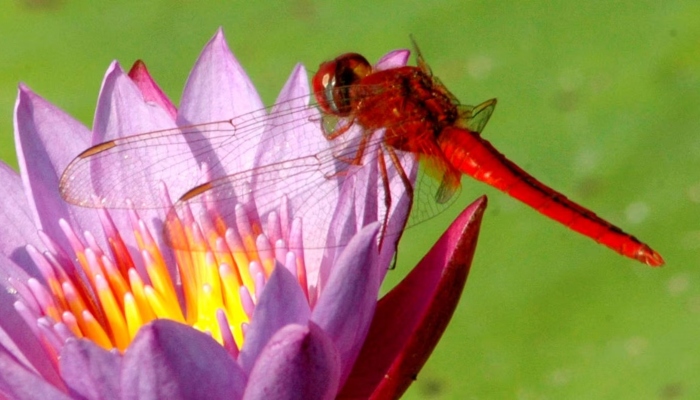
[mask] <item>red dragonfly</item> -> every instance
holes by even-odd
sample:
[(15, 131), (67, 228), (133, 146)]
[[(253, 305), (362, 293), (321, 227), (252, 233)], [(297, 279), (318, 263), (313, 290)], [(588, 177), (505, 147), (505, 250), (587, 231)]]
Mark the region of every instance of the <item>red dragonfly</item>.
[[(392, 192), (406, 190), (411, 207), (414, 195), (427, 189), (414, 189), (411, 161), (418, 158), (426, 171), (440, 182), (432, 203), (446, 204), (459, 188), (461, 175), (468, 174), (501, 190), (557, 221), (624, 255), (653, 266), (663, 265), (663, 258), (648, 246), (538, 181), (506, 158), (480, 136), (496, 105), (495, 98), (475, 107), (461, 105), (431, 72), (414, 43), (418, 66), (395, 67), (382, 70), (374, 69), (360, 54), (348, 53), (322, 64), (311, 82), (321, 115), (307, 104), (308, 95), (273, 106), (269, 114), (262, 110), (228, 120), (135, 135), (96, 145), (79, 155), (64, 172), (60, 186), (62, 196), (69, 202), (84, 206), (153, 208), (160, 206), (161, 183), (166, 183), (170, 192), (182, 195), (176, 204), (206, 203), (211, 198), (228, 203), (234, 198), (240, 199), (251, 192), (251, 186), (257, 186), (256, 205), (267, 213), (280, 199), (263, 198), (292, 179), (298, 184), (287, 194), (294, 208), (300, 208), (305, 220), (316, 218), (327, 225), (332, 211), (319, 209), (324, 203), (320, 199), (337, 192), (337, 184), (328, 185), (332, 178), (344, 179), (369, 165), (378, 168), (382, 183), (376, 191), (383, 200), (383, 234), (400, 234), (404, 225), (387, 232), (389, 210), (393, 208)], [(266, 152), (280, 151), (266, 148), (266, 140), (258, 138), (271, 126), (290, 132), (304, 128), (311, 120), (317, 125), (320, 119), (329, 148), (308, 148), (305, 156), (283, 158), (257, 154), (258, 167), (229, 175), (221, 167), (256, 147)], [(303, 229), (313, 246), (324, 242), (327, 231), (313, 232), (313, 221), (310, 229)], [(182, 162), (178, 154), (195, 154), (198, 163)], [(350, 130), (361, 132), (354, 142), (342, 141)], [(201, 163), (206, 165), (204, 173), (192, 174), (190, 170), (199, 169)], [(433, 211), (419, 215), (418, 220), (430, 217)], [(111, 168), (112, 163), (121, 163), (123, 168)]]
[[(462, 106), (446, 87), (433, 75), (414, 42), (418, 66), (407, 66), (375, 72), (365, 58), (355, 53), (344, 54), (331, 61), (322, 64), (313, 79), (313, 85), (319, 105), (325, 113), (349, 119), (349, 123), (328, 133), (330, 139), (344, 133), (348, 126), (359, 125), (367, 132), (382, 128), (386, 129), (384, 140), (390, 159), (395, 160), (394, 150), (413, 153), (426, 160), (442, 181), (435, 200), (443, 203), (459, 188), (461, 174), (467, 174), (500, 190), (530, 206), (541, 213), (588, 237), (626, 256), (652, 266), (660, 266), (665, 263), (660, 254), (641, 241), (542, 183), (509, 160), (479, 135), (495, 108), (496, 100), (492, 99), (475, 107)], [(354, 161), (359, 163), (365, 146), (361, 143)], [(375, 87), (386, 88), (376, 92)]]

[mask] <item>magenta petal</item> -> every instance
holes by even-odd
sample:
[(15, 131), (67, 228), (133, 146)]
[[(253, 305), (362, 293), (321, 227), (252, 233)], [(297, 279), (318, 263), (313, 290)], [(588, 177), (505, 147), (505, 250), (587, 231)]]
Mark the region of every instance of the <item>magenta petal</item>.
[(136, 85), (141, 92), (146, 102), (156, 104), (168, 113), (168, 114), (174, 121), (177, 116), (177, 109), (170, 100), (152, 78), (144, 62), (140, 60), (137, 60), (129, 71), (128, 75)]
[(390, 52), (385, 55), (376, 63), (375, 68), (377, 70), (384, 70), (398, 67), (405, 66), (410, 56), (410, 51), (405, 49), (400, 50), (395, 50)]
[(78, 231), (87, 229), (92, 230), (99, 241), (101, 234), (99, 229), (90, 229), (100, 226), (95, 211), (68, 206), (59, 196), (59, 180), (62, 172), (71, 160), (90, 145), (90, 132), (81, 124), (65, 113), (34, 93), (24, 85), (20, 85), (15, 108), (14, 122), (18, 161), (21, 175), (31, 210), (34, 214), (35, 224), (65, 248), (69, 248), (62, 232), (57, 223), (59, 218), (64, 218)]
[(256, 306), (252, 321), (247, 332), (245, 342), (239, 357), (239, 363), (245, 372), (249, 374), (260, 353), (275, 333), (287, 325), (294, 323), (304, 325), (308, 322), (310, 311), (307, 300), (301, 290), (298, 283), (288, 270), (278, 264), (267, 282)]
[(402, 282), (379, 301), (366, 342), (350, 376), (339, 397), (348, 399), (363, 398), (398, 398), (414, 380), (444, 331), (456, 307), (467, 277), (476, 245), (481, 219), (486, 206), (486, 198), (482, 197), (465, 209), (430, 251)]
[(212, 399), (217, 398), (240, 399), (246, 383), (246, 376), (224, 348), (207, 335), (188, 326), (171, 321), (161, 319), (141, 328), (131, 345), (124, 353), (121, 378), (122, 399)]
[(90, 341), (81, 339), (79, 340), (69, 340), (62, 349), (59, 359), (61, 374), (72, 395), (83, 399), (99, 399), (114, 398), (120, 392), (119, 385), (119, 378), (121, 366), (121, 356), (105, 350)]
[(252, 83), (228, 47), (222, 30), (220, 28), (215, 35), (205, 47), (195, 65), (186, 83), (178, 116), (178, 125), (186, 125), (230, 119), (235, 116), (245, 114), (262, 109), (263, 105)]
[(11, 355), (4, 349), (0, 347), (0, 398), (28, 400), (33, 400), (52, 399), (60, 400), (64, 399), (68, 400), (71, 398), (66, 395), (39, 375), (22, 365)]
[(312, 313), (312, 320), (320, 326), (333, 342), (339, 353), (342, 367), (341, 374), (342, 385), (358, 355), (366, 336), (373, 316), (379, 289), (379, 269), (377, 263), (377, 248), (376, 237), (379, 226), (377, 222), (362, 229), (350, 242), (339, 257), (329, 279), (327, 286), (321, 289), (321, 295)]
[(299, 325), (289, 325), (281, 330), (273, 337), (265, 348), (255, 365), (251, 373), (248, 387), (243, 398), (251, 400), (266, 399), (284, 400), (289, 399), (309, 400), (320, 399), (333, 399), (337, 393), (339, 378), (339, 357), (331, 341), (318, 326), (311, 324), (307, 327)]

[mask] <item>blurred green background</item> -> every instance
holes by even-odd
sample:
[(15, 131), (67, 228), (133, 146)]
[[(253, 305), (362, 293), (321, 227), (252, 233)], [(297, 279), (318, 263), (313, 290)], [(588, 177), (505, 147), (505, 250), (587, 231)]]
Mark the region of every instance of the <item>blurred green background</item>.
[(696, 1), (549, 1), (521, 2), (477, 1), (356, 1), (351, 4), (304, 0), (274, 3), (196, 1), (110, 2), (31, 0), (2, 2), (0, 28), (0, 158), (16, 166), (13, 143), (12, 112), (19, 80), (90, 127), (103, 72), (114, 58), (127, 69), (135, 59), (144, 59), (162, 88), (177, 104), (187, 75), (200, 50), (220, 25), (224, 27), (228, 42), (269, 105), (296, 62), (303, 62), (312, 72), (320, 62), (346, 51), (359, 51), (373, 61), (390, 49), (409, 47), (408, 34), (414, 34), (435, 74), (465, 103), (474, 104), (495, 96), (500, 103), (484, 133), (500, 150), (532, 174), (651, 244), (668, 262), (663, 269), (652, 269), (625, 258), (552, 222), (506, 196), (465, 177), (458, 205), (406, 234), (397, 269), (389, 274), (393, 284), (417, 262), (461, 209), (484, 192), (490, 197), (475, 260), (463, 299), (446, 334), (405, 398), (454, 399), (499, 398), (530, 399), (700, 399), (700, 78), (700, 4)]

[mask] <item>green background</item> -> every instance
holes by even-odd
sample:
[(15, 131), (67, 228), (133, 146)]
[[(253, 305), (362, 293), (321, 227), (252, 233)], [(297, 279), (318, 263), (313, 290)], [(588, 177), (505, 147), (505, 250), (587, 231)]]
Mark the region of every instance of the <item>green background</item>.
[(462, 301), (446, 334), (405, 398), (622, 399), (700, 399), (700, 131), (700, 4), (696, 1), (556, 1), (526, 2), (472, 1), (354, 1), (351, 5), (305, 0), (276, 3), (193, 1), (124, 2), (96, 5), (86, 1), (3, 1), (0, 25), (0, 158), (16, 166), (12, 140), (12, 111), (19, 80), (90, 126), (101, 79), (110, 61), (118, 58), (127, 69), (135, 59), (143, 59), (166, 93), (177, 103), (185, 80), (199, 52), (219, 26), (223, 26), (230, 45), (269, 105), (296, 62), (302, 62), (314, 71), (318, 63), (346, 51), (359, 51), (374, 61), (388, 50), (410, 46), (408, 35), (414, 34), (434, 72), (464, 103), (475, 104), (494, 96), (500, 101), (484, 135), (506, 155), (534, 175), (651, 244), (664, 255), (668, 265), (658, 270), (631, 261), (545, 218), (495, 190), (466, 178), (457, 205), (407, 233), (397, 269), (388, 275), (395, 282), (422, 256), (454, 217), (468, 203), (485, 192), (490, 198), (473, 267)]

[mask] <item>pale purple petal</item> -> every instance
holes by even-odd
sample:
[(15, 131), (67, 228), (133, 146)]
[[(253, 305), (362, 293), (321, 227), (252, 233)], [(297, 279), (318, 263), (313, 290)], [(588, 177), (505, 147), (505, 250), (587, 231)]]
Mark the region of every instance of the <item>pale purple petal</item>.
[[(204, 141), (197, 141), (195, 135), (188, 139), (193, 152), (198, 157), (197, 161), (207, 163), (213, 178), (223, 177), (234, 173), (251, 169), (253, 165), (254, 153), (253, 149), (259, 139), (257, 131), (262, 132), (266, 115), (263, 105), (252, 83), (228, 47), (221, 28), (205, 47), (188, 78), (183, 94), (177, 120), (178, 125), (185, 126), (230, 120), (232, 124), (224, 132), (218, 126), (214, 135), (224, 135), (229, 139), (216, 145), (210, 145)], [(200, 129), (211, 130), (209, 126)]]
[(208, 399), (217, 398), (240, 399), (246, 384), (246, 377), (240, 368), (221, 345), (205, 334), (185, 325), (168, 320), (157, 320), (141, 328), (124, 355), (122, 363), (121, 386), (123, 399)]
[(188, 78), (183, 94), (178, 117), (178, 125), (188, 125), (229, 119), (233, 117), (262, 109), (263, 105), (252, 83), (232, 53), (227, 44), (222, 30), (220, 28), (215, 35), (205, 47)]
[(405, 66), (407, 62), (410, 55), (410, 51), (406, 49), (402, 49), (400, 50), (395, 50), (390, 52), (385, 55), (376, 63), (375, 68), (377, 70), (383, 70)]
[(116, 397), (119, 392), (119, 379), (121, 367), (121, 356), (105, 350), (88, 340), (77, 340), (73, 339), (68, 341), (62, 349), (59, 359), (61, 374), (71, 394), (75, 397), (88, 400), (96, 400)]
[(345, 381), (365, 339), (371, 321), (373, 316), (380, 284), (377, 260), (377, 248), (376, 237), (379, 226), (377, 222), (364, 228), (352, 239), (338, 259), (327, 285), (324, 289), (312, 313), (312, 320), (320, 326), (333, 342), (339, 353), (342, 367), (341, 374), (341, 384)]
[(31, 400), (56, 399), (54, 400), (71, 399), (56, 387), (52, 385), (44, 378), (22, 365), (11, 355), (2, 348), (0, 348), (0, 397), (11, 399), (26, 400)]
[(289, 325), (278, 332), (270, 341), (258, 359), (250, 375), (250, 381), (243, 398), (247, 400), (260, 400), (264, 399), (287, 400), (297, 399), (302, 400), (327, 399), (333, 399), (338, 391), (340, 365), (338, 354), (331, 341), (322, 330), (313, 324), (308, 326), (296, 325)]
[(249, 374), (260, 353), (275, 333), (285, 326), (291, 324), (300, 324), (304, 325), (308, 322), (310, 311), (307, 301), (299, 286), (299, 284), (287, 269), (278, 265), (267, 282), (256, 306), (239, 359), (239, 363), (245, 372)]
[(297, 64), (281, 91), (271, 111), (267, 126), (261, 138), (261, 144), (258, 148), (255, 161), (255, 166), (265, 165), (301, 156), (316, 155), (329, 148), (329, 142), (324, 136), (321, 130), (320, 115), (316, 108), (309, 106), (310, 93), (307, 73), (303, 65)]
[(94, 119), (92, 144), (97, 144), (106, 141), (152, 131), (174, 128), (176, 125), (166, 110), (147, 102), (138, 87), (129, 76), (125, 73), (117, 62), (113, 62), (108, 69), (103, 80)]
[(39, 277), (36, 267), (24, 247), (28, 244), (40, 247), (40, 243), (33, 217), (30, 213), (29, 207), (20, 176), (4, 163), (0, 163), (0, 185), (3, 189), (3, 205), (0, 209), (0, 253), (8, 257), (17, 265), (21, 266), (28, 274), (34, 277)]
[[(144, 133), (168, 129), (176, 127), (173, 118), (161, 107), (147, 101), (135, 83), (122, 69), (118, 63), (113, 62), (108, 69), (103, 80), (93, 126), (93, 144)], [(145, 196), (158, 197), (161, 193), (154, 189), (161, 181), (170, 182), (180, 179), (185, 179), (181, 173), (174, 177), (157, 162), (162, 157), (181, 157), (183, 163), (192, 157), (188, 147), (181, 143), (172, 143), (169, 147), (161, 149), (168, 155), (161, 155), (157, 146), (135, 149), (131, 153), (123, 152), (121, 157), (110, 158), (109, 160), (95, 160), (91, 163), (92, 189), (96, 194), (109, 193), (118, 193), (123, 197), (140, 190)], [(162, 232), (162, 226), (156, 223), (162, 216), (162, 210), (142, 209), (138, 213), (151, 232)], [(126, 212), (112, 210), (111, 215), (119, 232), (127, 232), (132, 229)], [(123, 235), (123, 239), (132, 250), (138, 247), (132, 235)], [(151, 185), (146, 184), (140, 185), (136, 177), (144, 176), (151, 180)], [(170, 252), (163, 251), (164, 256), (168, 265), (174, 265)], [(167, 248), (161, 235), (154, 237), (160, 248)], [(135, 261), (141, 258), (135, 252), (132, 256)], [(189, 169), (196, 172), (196, 167), (192, 162)], [(138, 205), (139, 199), (128, 198)], [(154, 199), (152, 204), (159, 204)]]
[(303, 222), (306, 265), (309, 266), (308, 274), (310, 281), (315, 281), (323, 253), (322, 249), (329, 247), (328, 240), (328, 229), (339, 194), (340, 177), (328, 179), (336, 174), (336, 155), (331, 152), (331, 144), (324, 135), (321, 129), (320, 117), (316, 108), (309, 106), (309, 95), (308, 78), (305, 70), (301, 65), (297, 65), (281, 92), (273, 109), (256, 155), (255, 200), (262, 217), (279, 206), (281, 193), (285, 193), (295, 218), (301, 218)]
[[(12, 287), (20, 282), (14, 281), (6, 282), (7, 277), (0, 273), (0, 278), (3, 282), (3, 289), (0, 289), (0, 322), (0, 346), (7, 354), (15, 357), (16, 362), (30, 369), (48, 382), (58, 386), (62, 385), (60, 377), (55, 367), (51, 362), (51, 355), (47, 354), (42, 345), (14, 308), (14, 304), (18, 299), (18, 295), (10, 293), (4, 286)], [(3, 256), (0, 256), (0, 262), (3, 271), (8, 268), (5, 264), (12, 262)]]
[(100, 230), (97, 216), (94, 211), (70, 206), (61, 199), (58, 188), (61, 173), (72, 159), (89, 146), (90, 132), (81, 124), (65, 113), (34, 93), (24, 85), (20, 85), (15, 108), (14, 120), (18, 162), (23, 183), (29, 202), (30, 210), (34, 215), (35, 224), (64, 248), (70, 248), (57, 222), (59, 218), (65, 219), (78, 231), (89, 229), (101, 241), (103, 236)]

